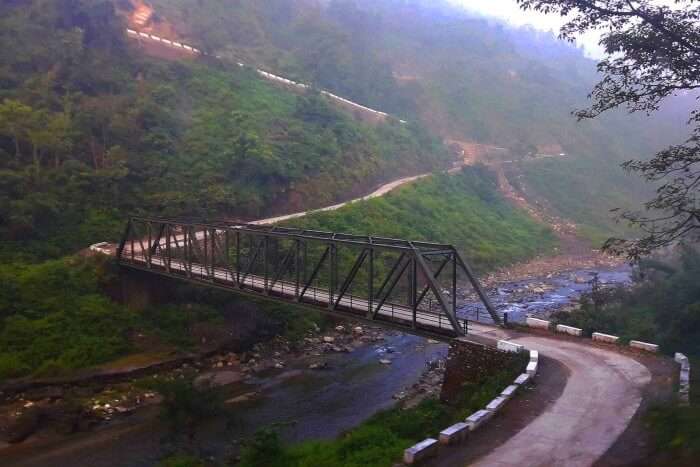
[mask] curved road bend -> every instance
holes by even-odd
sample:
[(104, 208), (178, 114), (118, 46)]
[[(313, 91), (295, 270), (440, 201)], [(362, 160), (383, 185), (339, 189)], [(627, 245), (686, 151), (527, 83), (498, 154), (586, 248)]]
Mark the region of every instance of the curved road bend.
[[(334, 211), (353, 203), (380, 197), (401, 186), (431, 175), (431, 173), (425, 173), (419, 175), (403, 178), (389, 182), (381, 186), (371, 193), (365, 196), (357, 198), (344, 202), (322, 208), (313, 210), (309, 210), (291, 214), (253, 221), (249, 224), (260, 225), (267, 225), (305, 216), (312, 213), (319, 212)], [(450, 171), (455, 170), (450, 168)]]
[(611, 351), (570, 341), (532, 335), (520, 335), (492, 327), (470, 323), (470, 332), (474, 335), (492, 339), (508, 338), (529, 348), (536, 349), (544, 355), (560, 362), (567, 367), (570, 373), (561, 396), (533, 421), (497, 448), (469, 465), (484, 467), (568, 466), (590, 466), (603, 456), (627, 427), (642, 401), (642, 389), (651, 382), (651, 373), (646, 367), (633, 358)]

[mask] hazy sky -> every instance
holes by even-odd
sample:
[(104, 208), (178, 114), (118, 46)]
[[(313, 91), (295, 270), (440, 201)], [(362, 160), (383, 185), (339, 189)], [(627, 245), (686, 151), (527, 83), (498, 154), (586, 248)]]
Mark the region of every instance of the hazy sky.
[[(449, 0), (470, 10), (475, 11), (484, 15), (500, 18), (511, 24), (518, 26), (527, 25), (531, 25), (537, 29), (558, 31), (559, 27), (563, 21), (560, 16), (551, 14), (545, 15), (537, 12), (521, 10), (515, 0)], [(597, 58), (603, 55), (603, 51), (598, 44), (599, 33), (593, 32), (579, 38), (577, 42), (583, 45), (588, 55)], [(652, 3), (663, 4), (674, 7), (674, 0), (654, 0)]]
[[(557, 33), (563, 20), (560, 16), (551, 14), (547, 15), (532, 11), (522, 11), (515, 0), (450, 0), (470, 10), (477, 12), (486, 16), (496, 17), (516, 26), (530, 25), (538, 29), (547, 31), (551, 30)], [(585, 49), (587, 54), (593, 57), (599, 57), (604, 53), (598, 44), (598, 34), (592, 33), (579, 38), (578, 41)]]

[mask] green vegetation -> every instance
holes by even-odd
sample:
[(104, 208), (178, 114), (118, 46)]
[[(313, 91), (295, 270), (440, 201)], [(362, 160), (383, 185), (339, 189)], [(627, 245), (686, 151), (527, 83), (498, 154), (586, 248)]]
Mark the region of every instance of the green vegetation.
[(656, 453), (650, 460), (649, 465), (656, 466), (676, 465), (681, 466), (694, 466), (700, 456), (700, 376), (697, 370), (700, 366), (700, 357), (690, 357), (691, 371), (690, 376), (690, 406), (680, 406), (673, 404), (653, 407), (646, 416), (646, 421), (654, 436)]
[(204, 467), (206, 464), (201, 460), (196, 457), (187, 455), (173, 455), (163, 460), (159, 463), (159, 467)]
[(71, 257), (32, 265), (22, 265), (14, 263), (0, 265), (0, 380), (28, 375), (41, 376), (57, 376), (79, 369), (102, 364), (137, 350), (131, 337), (137, 332), (147, 333), (168, 346), (186, 349), (194, 344), (189, 333), (191, 326), (198, 322), (216, 322), (221, 316), (207, 305), (168, 305), (151, 308), (141, 313), (133, 312), (109, 299), (103, 292), (104, 287), (112, 282), (111, 265), (100, 260)]
[(500, 196), (494, 174), (484, 167), (468, 167), (454, 175), (434, 175), (401, 188), (383, 197), (352, 204), (335, 211), (314, 213), (304, 218), (288, 221), (287, 224), (302, 228), (361, 234), (370, 232), (374, 235), (415, 240), (437, 241), (454, 244), (476, 268), (482, 271), (528, 258), (551, 249), (555, 242), (552, 232), (546, 227), (534, 221), (524, 213), (514, 208)]
[(102, 240), (116, 240), (128, 213), (157, 213), (170, 216), (253, 217), (290, 205), (323, 205), (397, 174), (421, 171), (447, 163), (448, 154), (439, 141), (418, 126), (389, 122), (374, 126), (358, 123), (313, 93), (299, 96), (264, 82), (252, 70), (194, 61), (168, 62), (143, 56), (125, 37), (125, 26), (109, 1), (35, 0), (20, 3), (6, 2), (0, 6), (0, 47), (3, 51), (0, 82), (0, 257), (35, 260), (63, 255)]
[(313, 466), (336, 467), (379, 467), (390, 466), (400, 459), (404, 449), (429, 436), (434, 436), (441, 430), (481, 408), (500, 392), (522, 369), (525, 363), (523, 359), (514, 359), (510, 367), (480, 381), (475, 381), (465, 386), (462, 400), (452, 407), (433, 399), (424, 400), (416, 407), (407, 409), (395, 408), (380, 412), (336, 440), (328, 441), (310, 441), (290, 446), (283, 445), (274, 431), (262, 430), (244, 447), (240, 467), (309, 467)]
[(700, 343), (697, 338), (700, 331), (700, 256), (697, 250), (687, 246), (680, 248), (677, 260), (670, 264), (659, 263), (649, 261), (641, 264), (640, 281), (631, 290), (617, 289), (609, 293), (601, 293), (601, 297), (594, 296), (584, 300), (580, 309), (570, 312), (560, 312), (553, 315), (554, 322), (572, 325), (583, 329), (589, 336), (593, 331), (606, 332), (620, 336), (624, 339), (636, 339), (658, 343), (666, 353), (682, 352), (688, 355), (700, 355)]
[(420, 121), (434, 132), (449, 139), (471, 141), (499, 146), (510, 150), (510, 160), (532, 152), (550, 154), (567, 153), (572, 161), (550, 160), (527, 165), (524, 178), (529, 192), (545, 200), (560, 216), (582, 224), (581, 232), (597, 244), (609, 236), (631, 233), (615, 223), (608, 211), (613, 208), (631, 209), (650, 196), (650, 189), (638, 178), (626, 175), (618, 165), (631, 158), (644, 158), (665, 145), (684, 140), (684, 112), (676, 111), (688, 102), (674, 101), (651, 120), (614, 112), (594, 121), (578, 122), (570, 113), (589, 104), (585, 98), (598, 78), (594, 61), (585, 57), (582, 50), (557, 40), (552, 34), (525, 29), (513, 29), (464, 12), (445, 0), (334, 0), (327, 2), (308, 0), (277, 0), (261, 3), (254, 0), (236, 0), (233, 6), (220, 0), (154, 0), (153, 5), (164, 20), (173, 22), (177, 30), (191, 41), (224, 56), (256, 64), (289, 77), (314, 84), (367, 105), (401, 115), (409, 121)]
[[(690, 407), (679, 407), (675, 406), (659, 407), (652, 409), (647, 416), (647, 421), (653, 432), (657, 454), (648, 465), (657, 466), (669, 465), (680, 466), (692, 466), (696, 464), (700, 454), (700, 407), (696, 404)], [(697, 392), (697, 384), (695, 387)]]

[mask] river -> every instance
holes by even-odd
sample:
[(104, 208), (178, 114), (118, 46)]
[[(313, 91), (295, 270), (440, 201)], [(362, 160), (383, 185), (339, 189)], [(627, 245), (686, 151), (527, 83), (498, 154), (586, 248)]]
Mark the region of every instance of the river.
[[(394, 395), (417, 382), (429, 361), (446, 357), (448, 345), (396, 332), (387, 332), (383, 342), (363, 345), (350, 352), (322, 354), (328, 368), (321, 370), (310, 370), (306, 359), (290, 361), (287, 367), (255, 375), (244, 383), (237, 383), (229, 387), (232, 396), (253, 392), (257, 394), (251, 401), (235, 404), (232, 428), (226, 429), (223, 423), (217, 422), (203, 429), (199, 436), (204, 454), (222, 460), (239, 452), (240, 442), (262, 428), (275, 426), (285, 441), (296, 442), (308, 439), (331, 439), (362, 422), (378, 411), (392, 406), (395, 402)], [(161, 440), (167, 431), (151, 417), (145, 421), (140, 416), (132, 416), (133, 420), (123, 420), (113, 427), (103, 426), (95, 433), (84, 433), (59, 444), (54, 453), (45, 452), (32, 461), (32, 455), (15, 465), (40, 466), (68, 465), (151, 467), (165, 451)], [(591, 289), (589, 281), (595, 271), (603, 284), (629, 284), (631, 272), (627, 267), (609, 269), (581, 270), (531, 279), (502, 283), (488, 292), (500, 313), (507, 312), (511, 321), (522, 321), (528, 313), (545, 317), (549, 312), (577, 301), (581, 294)], [(460, 310), (460, 315), (476, 319), (476, 304), (467, 302)], [(481, 309), (478, 316), (480, 321), (489, 321), (488, 313)], [(390, 360), (392, 364), (380, 363), (380, 360)]]

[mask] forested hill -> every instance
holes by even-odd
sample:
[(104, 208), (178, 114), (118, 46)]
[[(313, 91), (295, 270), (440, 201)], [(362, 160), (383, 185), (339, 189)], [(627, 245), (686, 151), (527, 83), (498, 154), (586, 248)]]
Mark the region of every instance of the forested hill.
[(126, 23), (110, 0), (28, 0), (0, 3), (0, 241), (3, 257), (26, 254), (38, 258), (69, 253), (100, 240), (115, 240), (128, 213), (155, 213), (167, 216), (217, 216), (248, 218), (304, 207), (322, 206), (362, 192), (385, 180), (446, 166), (452, 161), (441, 141), (417, 125), (392, 122), (368, 126), (333, 108), (315, 94), (297, 95), (264, 82), (253, 71), (200, 60), (164, 61), (145, 56), (125, 37)]
[[(217, 54), (261, 66), (288, 77), (313, 84), (372, 107), (392, 112), (410, 121), (420, 121), (444, 139), (492, 144), (510, 149), (515, 157), (532, 152), (565, 153), (573, 157), (563, 161), (546, 161), (529, 165), (525, 179), (531, 192), (564, 216), (586, 225), (592, 237), (599, 239), (619, 228), (610, 218), (610, 208), (635, 206), (649, 194), (641, 180), (626, 175), (618, 166), (625, 160), (652, 154), (657, 148), (682, 139), (682, 126), (660, 117), (653, 121), (619, 112), (591, 121), (577, 122), (570, 112), (587, 105), (587, 96), (598, 78), (594, 61), (584, 56), (583, 50), (557, 40), (553, 34), (526, 29), (514, 29), (496, 21), (475, 17), (444, 0), (186, 0), (149, 0), (156, 12), (155, 20), (165, 22), (190, 41)], [(542, 178), (557, 182), (542, 187)]]

